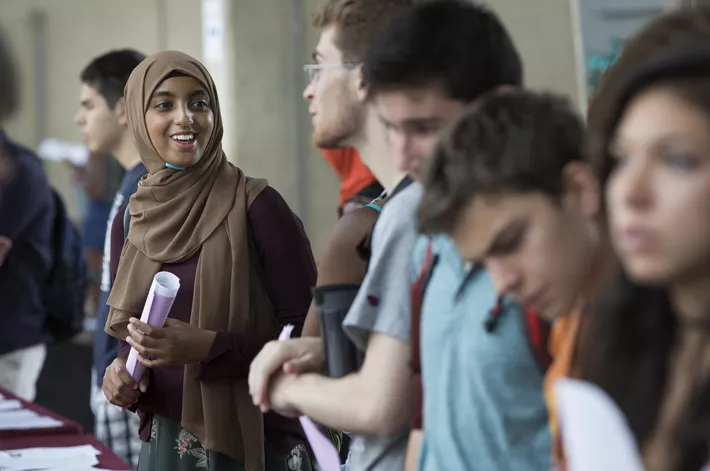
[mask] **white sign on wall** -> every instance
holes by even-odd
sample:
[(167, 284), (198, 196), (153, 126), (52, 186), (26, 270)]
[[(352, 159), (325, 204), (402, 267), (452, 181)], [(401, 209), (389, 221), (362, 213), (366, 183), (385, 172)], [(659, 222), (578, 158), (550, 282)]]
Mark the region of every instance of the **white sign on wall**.
[(206, 63), (219, 64), (223, 62), (225, 57), (225, 29), (223, 0), (203, 0), (202, 5), (202, 10), (203, 26), (202, 30), (203, 38), (203, 57)]

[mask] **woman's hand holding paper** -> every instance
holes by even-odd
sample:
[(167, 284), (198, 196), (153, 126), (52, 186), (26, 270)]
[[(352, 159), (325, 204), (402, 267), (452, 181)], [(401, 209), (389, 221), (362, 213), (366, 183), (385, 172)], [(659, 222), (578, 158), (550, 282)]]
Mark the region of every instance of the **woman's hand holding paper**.
[(170, 365), (182, 365), (199, 362), (206, 360), (215, 338), (216, 332), (204, 330), (172, 318), (167, 319), (163, 328), (152, 327), (133, 317), (128, 326), (130, 336), (126, 339), (127, 343), (137, 351), (139, 362), (146, 367), (151, 368)]
[(116, 358), (110, 366), (106, 369), (103, 381), (103, 391), (109, 402), (119, 407), (127, 408), (136, 403), (141, 393), (146, 392), (150, 375), (145, 374), (140, 383), (136, 383), (127, 371), (125, 358)]

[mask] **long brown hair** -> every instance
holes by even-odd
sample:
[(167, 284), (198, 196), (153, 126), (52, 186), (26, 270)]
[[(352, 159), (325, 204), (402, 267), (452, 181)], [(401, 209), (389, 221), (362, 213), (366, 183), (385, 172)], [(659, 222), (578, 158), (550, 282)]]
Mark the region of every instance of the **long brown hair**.
[[(631, 280), (620, 267), (618, 272), (601, 293), (585, 317), (577, 360), (582, 378), (597, 384), (615, 400), (627, 418), (630, 427), (641, 448), (647, 444), (657, 424), (659, 413), (669, 380), (669, 360), (673, 352), (678, 322), (667, 292), (663, 287), (644, 286)], [(593, 142), (591, 160), (603, 187), (614, 170), (614, 161), (608, 150), (619, 122), (630, 102), (641, 93), (651, 88), (666, 87), (681, 98), (706, 113), (710, 120), (710, 47), (696, 44), (694, 48), (672, 48), (662, 51), (655, 57), (638, 63), (634, 70), (623, 76), (619, 75), (613, 86), (613, 93), (605, 103), (605, 113), (596, 115), (590, 122), (591, 136), (599, 141)], [(708, 440), (710, 436), (710, 384), (705, 384), (695, 392), (678, 423), (673, 445), (679, 458), (668, 471), (698, 471), (708, 460)]]

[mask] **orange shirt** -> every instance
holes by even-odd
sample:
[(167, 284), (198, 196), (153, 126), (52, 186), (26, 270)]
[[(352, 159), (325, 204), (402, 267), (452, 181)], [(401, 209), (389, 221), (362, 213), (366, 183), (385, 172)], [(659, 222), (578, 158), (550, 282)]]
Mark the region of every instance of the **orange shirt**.
[(549, 350), (552, 357), (554, 359), (546, 374), (544, 382), (544, 393), (548, 408), (550, 429), (552, 437), (553, 455), (553, 463), (559, 466), (560, 471), (565, 469), (559, 425), (552, 387), (558, 379), (572, 375), (572, 361), (579, 323), (580, 313), (576, 312), (570, 315), (560, 318), (555, 321), (549, 341)]
[(322, 149), (321, 151), (325, 159), (335, 171), (341, 181), (339, 204), (340, 207), (361, 190), (366, 187), (377, 181), (375, 177), (366, 165), (362, 162), (358, 153), (355, 149), (349, 148), (342, 149)]

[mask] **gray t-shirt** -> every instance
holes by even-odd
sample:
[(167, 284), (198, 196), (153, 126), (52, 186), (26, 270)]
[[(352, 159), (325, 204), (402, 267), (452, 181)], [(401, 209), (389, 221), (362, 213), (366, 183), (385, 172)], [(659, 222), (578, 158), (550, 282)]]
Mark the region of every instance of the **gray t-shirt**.
[[(373, 232), (372, 241), (372, 254), (367, 274), (343, 324), (345, 331), (360, 349), (365, 350), (371, 333), (383, 334), (408, 343), (410, 339), (410, 285), (409, 274), (411, 270), (412, 256), (418, 233), (416, 227), (416, 210), (422, 194), (422, 188), (417, 182), (412, 184), (387, 202)], [(351, 447), (350, 470), (355, 471), (386, 471), (403, 469), (409, 432), (409, 427), (390, 437), (355, 435)]]

